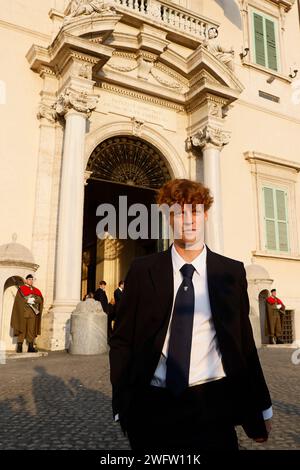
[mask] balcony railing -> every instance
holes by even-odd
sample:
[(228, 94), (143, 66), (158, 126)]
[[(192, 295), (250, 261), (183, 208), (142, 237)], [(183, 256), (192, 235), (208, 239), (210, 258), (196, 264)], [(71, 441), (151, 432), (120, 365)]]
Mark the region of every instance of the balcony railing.
[(134, 12), (140, 14), (169, 28), (176, 29), (189, 34), (196, 36), (201, 40), (208, 37), (207, 31), (212, 27), (218, 27), (219, 25), (184, 8), (178, 5), (174, 5), (166, 0), (114, 0), (115, 3), (119, 5), (120, 9)]

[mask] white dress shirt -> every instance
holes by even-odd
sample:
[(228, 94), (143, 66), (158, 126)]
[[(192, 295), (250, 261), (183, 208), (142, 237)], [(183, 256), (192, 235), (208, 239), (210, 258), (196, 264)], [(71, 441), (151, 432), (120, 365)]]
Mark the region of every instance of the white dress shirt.
[[(193, 326), (191, 352), (189, 376), (189, 386), (193, 386), (214, 380), (220, 379), (226, 376), (222, 363), (221, 356), (212, 317), (208, 291), (206, 262), (207, 254), (206, 246), (204, 244), (204, 249), (191, 263), (195, 269), (192, 280), (194, 285), (195, 297), (194, 319)], [(173, 243), (171, 251), (173, 269), (174, 289), (172, 312), (167, 332), (160, 359), (152, 380), (150, 385), (166, 388), (166, 363), (168, 352), (170, 334), (170, 330), (176, 294), (183, 279), (180, 269), (187, 262), (179, 255)], [(269, 419), (272, 415), (272, 407), (262, 412), (264, 419)]]
[[(195, 269), (192, 280), (194, 285), (195, 297), (194, 319), (193, 326), (190, 364), (189, 379), (189, 386), (197, 385), (206, 382), (223, 378), (225, 374), (222, 363), (211, 312), (209, 299), (207, 282), (206, 261), (207, 250), (205, 244), (203, 251), (191, 263)], [(182, 273), (179, 271), (186, 262), (179, 254), (173, 244), (171, 251), (173, 268), (174, 290), (172, 312), (161, 356), (151, 384), (155, 386), (166, 387), (166, 363), (168, 352), (171, 322), (176, 295), (183, 279)]]

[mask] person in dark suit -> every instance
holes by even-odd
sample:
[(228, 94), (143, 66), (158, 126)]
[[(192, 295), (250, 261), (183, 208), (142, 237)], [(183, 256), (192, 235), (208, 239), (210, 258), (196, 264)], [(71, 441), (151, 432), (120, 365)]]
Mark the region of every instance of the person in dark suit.
[(104, 312), (107, 314), (108, 312), (108, 300), (107, 295), (105, 291), (106, 286), (106, 282), (103, 280), (99, 282), (99, 287), (96, 291), (94, 295), (94, 298), (95, 300), (100, 302)]
[(203, 229), (213, 200), (208, 189), (200, 183), (187, 180), (173, 180), (163, 186), (158, 195), (157, 204), (177, 205), (181, 210), (170, 214), (170, 224), (175, 231), (173, 245), (166, 251), (135, 259), (132, 264), (125, 280), (125, 287), (115, 322), (115, 329), (110, 341), (110, 361), (113, 396), (112, 401), (114, 419), (119, 420), (123, 432), (128, 436), (131, 447), (134, 451), (239, 450), (234, 426), (241, 424), (248, 436), (259, 442), (266, 441), (271, 428), (272, 404), (259, 360), (249, 319), (249, 306), (246, 275), (243, 263), (212, 252), (203, 242)]
[(125, 281), (121, 280), (118, 285), (118, 287), (114, 292), (114, 297), (116, 309), (117, 311), (123, 293), (124, 287), (124, 282)]
[(108, 307), (109, 307), (108, 314), (108, 329), (107, 333), (108, 341), (111, 336), (113, 331), (115, 320), (115, 319), (119, 306), (123, 292), (124, 286), (124, 282), (125, 281), (121, 280), (118, 285), (118, 287), (114, 292), (114, 297), (111, 301)]

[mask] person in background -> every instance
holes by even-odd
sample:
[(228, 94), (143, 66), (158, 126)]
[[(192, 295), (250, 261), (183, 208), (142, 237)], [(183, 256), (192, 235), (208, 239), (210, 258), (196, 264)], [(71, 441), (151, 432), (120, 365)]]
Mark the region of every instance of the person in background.
[(100, 302), (103, 310), (107, 315), (108, 311), (108, 300), (107, 295), (105, 291), (107, 283), (103, 280), (101, 280), (99, 284), (99, 286), (94, 295), (94, 298), (95, 300)]
[(124, 289), (124, 282), (125, 281), (121, 280), (118, 285), (118, 287), (114, 292), (114, 297), (111, 301), (112, 306), (110, 310), (109, 317), (109, 322), (108, 339), (110, 338), (114, 328), (115, 324), (115, 320), (119, 307), (123, 293)]
[(44, 300), (40, 290), (33, 286), (34, 278), (32, 274), (27, 274), (24, 285), (19, 286), (13, 307), (11, 321), (11, 326), (14, 331), (14, 336), (17, 336), (17, 353), (23, 353), (23, 344), (24, 338), (28, 343), (28, 353), (36, 353), (37, 351), (34, 345), (34, 341), (37, 336), (41, 334), (41, 318)]
[(121, 280), (118, 285), (118, 287), (114, 292), (115, 308), (116, 312), (117, 312), (119, 305), (119, 304), (121, 300), (124, 288), (124, 282), (125, 281)]
[(270, 336), (269, 337), (270, 344), (283, 344), (284, 342), (282, 337), (283, 329), (283, 318), (285, 311), (285, 306), (281, 300), (276, 296), (276, 289), (271, 289), (271, 295), (266, 300), (266, 336)]

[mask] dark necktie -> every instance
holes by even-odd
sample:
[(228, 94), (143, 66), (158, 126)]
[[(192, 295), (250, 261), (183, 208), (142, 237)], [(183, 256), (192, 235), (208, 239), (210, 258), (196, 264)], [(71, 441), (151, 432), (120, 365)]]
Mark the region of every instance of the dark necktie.
[(177, 292), (175, 300), (171, 324), (168, 354), (166, 365), (167, 366), (166, 377), (166, 386), (175, 396), (179, 396), (188, 386), (189, 380), (190, 356), (191, 352), (194, 311), (194, 305), (195, 301), (194, 288), (192, 281), (193, 274), (195, 270), (193, 264), (184, 264), (180, 270), (183, 276), (183, 280)]

